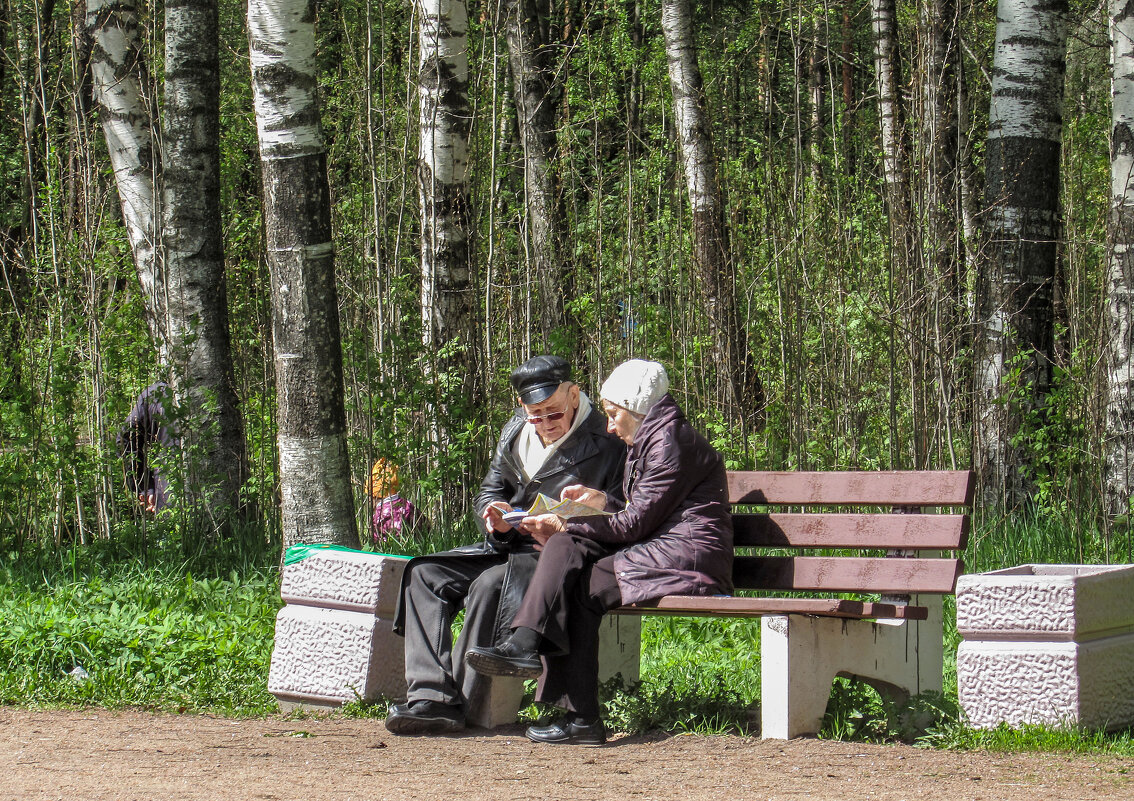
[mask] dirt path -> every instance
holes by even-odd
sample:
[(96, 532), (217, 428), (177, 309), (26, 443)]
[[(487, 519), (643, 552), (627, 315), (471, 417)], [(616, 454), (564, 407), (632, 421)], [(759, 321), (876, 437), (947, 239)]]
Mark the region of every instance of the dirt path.
[(1134, 765), (1123, 759), (1061, 755), (958, 753), (802, 739), (788, 742), (734, 737), (687, 736), (619, 737), (605, 747), (535, 746), (522, 737), (522, 728), (450, 738), (401, 738), (388, 735), (380, 721), (328, 718), (247, 720), (106, 711), (32, 711), (0, 707), (0, 799), (140, 799), (302, 799), (308, 801), (367, 799), (552, 799), (568, 801), (607, 799), (706, 801), (742, 799), (972, 799), (1024, 801), (1134, 798)]

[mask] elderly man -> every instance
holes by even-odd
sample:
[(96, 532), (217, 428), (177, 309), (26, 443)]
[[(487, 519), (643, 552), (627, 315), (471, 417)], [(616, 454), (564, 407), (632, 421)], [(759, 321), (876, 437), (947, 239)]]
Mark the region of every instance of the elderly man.
[[(406, 735), (454, 732), (464, 728), (466, 708), (478, 676), (463, 663), (467, 648), (495, 644), (510, 635), (512, 619), (534, 570), (538, 555), (534, 538), (503, 520), (503, 514), (516, 509), (528, 509), (539, 493), (558, 499), (563, 488), (576, 484), (598, 488), (620, 499), (625, 453), (623, 442), (608, 433), (605, 417), (571, 379), (570, 365), (558, 356), (536, 356), (514, 370), (510, 378), (521, 407), (504, 427), (492, 462), (474, 504), (486, 532), (483, 542), (412, 560), (405, 570), (395, 630), (405, 636), (407, 703), (393, 707), (385, 722), (390, 733)], [(450, 625), (460, 608), (465, 608), (465, 623), (455, 644), (451, 643)]]

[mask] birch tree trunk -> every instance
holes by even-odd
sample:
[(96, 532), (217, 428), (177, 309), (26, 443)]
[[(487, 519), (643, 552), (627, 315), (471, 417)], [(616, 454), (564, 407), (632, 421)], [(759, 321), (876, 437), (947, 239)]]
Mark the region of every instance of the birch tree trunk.
[(253, 89), (263, 177), (265, 236), (271, 274), (283, 537), (285, 547), (297, 543), (332, 543), (358, 547), (346, 441), (342, 358), (325, 152), (320, 126), (315, 55), (315, 0), (249, 0), (248, 16)]
[(220, 194), (218, 17), (216, 0), (166, 0), (166, 25), (162, 240), (167, 290), (168, 327), (175, 391), (187, 414), (187, 424), (181, 426), (181, 438), (189, 469), (187, 487), (203, 495), (200, 511), (208, 515), (213, 530), (225, 524), (229, 513), (240, 506), (240, 492), (246, 473), (243, 431), (236, 398), (229, 329), (220, 210)]
[[(889, 237), (888, 301), (893, 314), (900, 322), (900, 328), (907, 332), (914, 331), (914, 311), (910, 292), (920, 255), (913, 217), (905, 101), (901, 91), (903, 84), (895, 0), (870, 0), (872, 39), (879, 113), (879, 126), (882, 150), (883, 194), (886, 206)], [(899, 360), (896, 326), (891, 329), (889, 341), (889, 406), (890, 426), (896, 430), (899, 404)], [(910, 367), (916, 375), (920, 349), (915, 337), (910, 337)], [(895, 437), (890, 454), (892, 466), (901, 467), (903, 455)], [(917, 409), (916, 399), (912, 399), (914, 413)]]
[(160, 264), (160, 215), (155, 187), (160, 169), (160, 157), (156, 150), (152, 132), (154, 115), (146, 94), (151, 85), (141, 52), (140, 33), (135, 0), (87, 0), (87, 22), (92, 38), (91, 68), (94, 97), (100, 109), (100, 118), (120, 199), (123, 218), (145, 300), (146, 321), (158, 354), (158, 363), (167, 366), (169, 359), (165, 327), (164, 280)]
[(694, 261), (701, 280), (706, 306), (705, 317), (709, 325), (717, 364), (725, 371), (729, 393), (740, 417), (761, 424), (764, 407), (763, 387), (750, 353), (746, 323), (739, 318), (735, 293), (735, 278), (711, 138), (702, 78), (697, 58), (689, 0), (662, 0), (661, 11), (671, 90), (674, 98), (675, 124), (681, 149), (693, 227)]
[(855, 111), (857, 104), (855, 86), (855, 27), (852, 23), (853, 0), (842, 0), (841, 21), (840, 69), (843, 103), (842, 126), (842, 143), (846, 173), (853, 178), (857, 172), (856, 149), (852, 146), (855, 132)]
[(1107, 504), (1111, 514), (1130, 514), (1134, 480), (1134, 330), (1134, 178), (1134, 2), (1130, 0), (1111, 0), (1112, 96), (1110, 248), (1107, 281), (1109, 339), (1105, 449)]
[(471, 345), (473, 302), (469, 259), (468, 152), (471, 112), (468, 95), (467, 14), (464, 0), (422, 0), (418, 3), (420, 59), (419, 88), (420, 97), (419, 196), (421, 212), (421, 245), (423, 345), (435, 350), (456, 339)]
[(986, 258), (978, 295), (979, 338), (975, 385), (977, 409), (974, 450), (985, 502), (1014, 508), (1030, 497), (1032, 485), (1028, 475), (1028, 457), (1032, 447), (1020, 430), (1025, 420), (1041, 414), (1051, 385), (1053, 348), (1053, 295), (1061, 225), (1059, 201), (1062, 106), (1067, 30), (1067, 6), (1065, 1), (999, 0), (986, 163), (984, 227)]
[(573, 271), (566, 255), (565, 214), (557, 188), (554, 168), (556, 149), (555, 117), (560, 91), (557, 86), (546, 27), (547, 13), (541, 14), (536, 0), (506, 0), (504, 7), (507, 41), (520, 139), (523, 151), (526, 228), (522, 233), (540, 289), (540, 321), (545, 348), (550, 346), (552, 332), (569, 324), (563, 305), (574, 294), (571, 282)]
[(908, 150), (906, 143), (904, 103), (900, 93), (901, 79), (900, 51), (898, 45), (895, 0), (871, 0), (872, 23), (876, 82), (879, 97), (880, 129), (882, 148), (882, 162), (887, 201), (890, 205), (891, 230), (901, 238), (894, 241), (892, 247), (908, 250), (910, 222), (910, 200)]

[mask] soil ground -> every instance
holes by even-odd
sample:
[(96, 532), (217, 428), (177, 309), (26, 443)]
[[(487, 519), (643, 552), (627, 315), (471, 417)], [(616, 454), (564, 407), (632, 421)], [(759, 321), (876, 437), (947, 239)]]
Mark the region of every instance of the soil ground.
[(602, 747), (547, 746), (528, 743), (521, 727), (442, 738), (392, 737), (380, 721), (330, 717), (235, 720), (203, 716), (93, 710), (27, 710), (0, 707), (0, 801), (11, 799), (163, 799), (301, 799), (305, 801), (380, 799), (547, 799), (585, 801), (610, 799), (704, 801), (744, 799), (812, 799), (822, 801), (853, 799), (986, 799), (998, 801), (1134, 799), (1134, 761), (1117, 757), (946, 751), (802, 739), (785, 742), (730, 736), (621, 736)]

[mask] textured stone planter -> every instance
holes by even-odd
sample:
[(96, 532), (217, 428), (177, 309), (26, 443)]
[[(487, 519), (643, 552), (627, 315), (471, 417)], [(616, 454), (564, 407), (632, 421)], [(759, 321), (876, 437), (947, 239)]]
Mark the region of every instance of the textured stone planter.
[(957, 627), (964, 640), (957, 649), (958, 697), (971, 725), (989, 729), (1003, 723), (1014, 726), (1031, 723), (1117, 729), (1134, 723), (1134, 566), (1026, 565), (983, 574), (962, 576), (957, 582)]
[(398, 699), (405, 697), (404, 641), (391, 630), (405, 558), (353, 551), (329, 550), (317, 551), (301, 561), (284, 567), (280, 592), (287, 605), (277, 614), (275, 640), (267, 687), (283, 709), (338, 706), (355, 698), (371, 702), (380, 696)]

